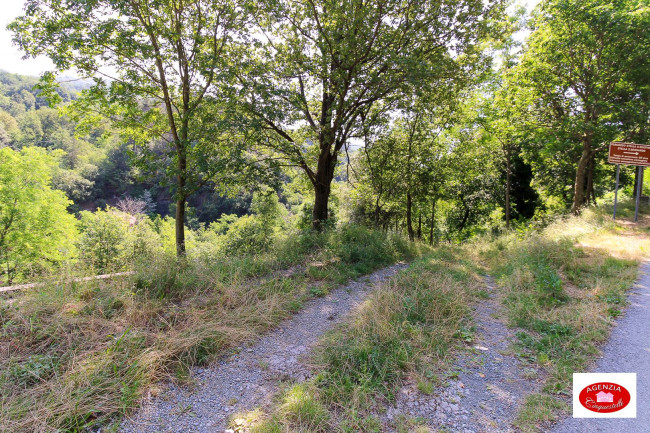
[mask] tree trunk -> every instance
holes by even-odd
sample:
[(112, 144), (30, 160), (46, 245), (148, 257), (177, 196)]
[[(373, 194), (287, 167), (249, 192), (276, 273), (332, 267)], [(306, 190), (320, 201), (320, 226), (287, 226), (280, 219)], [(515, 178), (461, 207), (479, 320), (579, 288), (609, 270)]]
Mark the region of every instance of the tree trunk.
[(465, 200), (463, 196), (460, 197), (464, 210), (463, 217), (460, 223), (458, 230), (460, 233), (464, 229), (466, 225), (470, 215), (470, 209)]
[(420, 239), (422, 238), (422, 217), (421, 212), (418, 217), (418, 225), (417, 234), (417, 238)]
[(434, 229), (435, 225), (435, 213), (436, 201), (435, 197), (432, 201), (431, 223), (430, 226), (430, 233), (429, 246), (433, 246)]
[(187, 160), (186, 150), (181, 143), (177, 143), (177, 167), (178, 171), (177, 176), (177, 195), (176, 204), (175, 227), (175, 237), (177, 257), (183, 257), (186, 251), (185, 238), (185, 232), (184, 228), (186, 204), (186, 182)]
[(374, 218), (375, 222), (375, 226), (378, 227), (380, 226), (380, 212), (381, 208), (380, 203), (380, 198), (381, 196), (379, 192), (378, 194), (375, 203)]
[(572, 208), (571, 210), (574, 215), (579, 215), (581, 209), (584, 204), (586, 175), (589, 163), (592, 156), (591, 147), (591, 136), (585, 136), (583, 143), (583, 151), (577, 167), (574, 188), (574, 198)]
[(336, 156), (331, 154), (328, 148), (322, 151), (318, 161), (317, 170), (315, 174), (314, 190), (315, 196), (314, 205), (312, 215), (312, 227), (314, 230), (321, 231), (325, 228), (326, 223), (329, 217), (329, 210), (328, 206), (331, 189), (331, 185), (334, 175), (334, 171), (336, 164)]
[(328, 213), (329, 189), (321, 186), (315, 186), (315, 198), (313, 210), (312, 215), (312, 229), (319, 231), (323, 230), (326, 222), (328, 218)]
[(181, 257), (185, 255), (186, 250), (185, 245), (185, 234), (184, 227), (186, 204), (186, 199), (180, 196), (176, 201), (175, 226), (176, 246), (177, 257)]
[(406, 219), (408, 235), (410, 241), (414, 241), (414, 232), (412, 224), (412, 198), (410, 192), (407, 192), (407, 200), (406, 215)]
[(506, 147), (506, 182), (505, 211), (506, 227), (508, 228), (510, 227), (511, 211), (511, 155), (510, 147), (508, 144)]
[(596, 205), (595, 198), (595, 193), (593, 184), (594, 166), (594, 156), (592, 155), (589, 162), (587, 174), (586, 194), (586, 199), (587, 205), (592, 205), (592, 197), (593, 199), (593, 204)]

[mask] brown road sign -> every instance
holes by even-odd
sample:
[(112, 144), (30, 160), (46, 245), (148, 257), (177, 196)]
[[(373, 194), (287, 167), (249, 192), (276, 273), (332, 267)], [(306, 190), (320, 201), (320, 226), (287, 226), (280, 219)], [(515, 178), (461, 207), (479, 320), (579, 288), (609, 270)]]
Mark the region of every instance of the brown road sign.
[(609, 155), (608, 162), (614, 164), (620, 164), (640, 166), (650, 166), (650, 145), (618, 142), (611, 142), (609, 148)]

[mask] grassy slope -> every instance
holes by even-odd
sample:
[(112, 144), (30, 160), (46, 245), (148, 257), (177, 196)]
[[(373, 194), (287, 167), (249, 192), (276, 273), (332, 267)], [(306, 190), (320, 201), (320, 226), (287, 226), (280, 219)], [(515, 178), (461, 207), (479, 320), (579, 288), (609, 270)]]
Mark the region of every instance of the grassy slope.
[[(463, 247), (441, 247), (420, 260), (371, 295), (357, 316), (325, 339), (315, 359), (319, 374), (307, 384), (289, 386), (278, 398), (276, 410), (269, 414), (243, 414), (239, 431), (253, 424), (253, 432), (381, 431), (376, 415), (406, 377), (415, 378), (421, 391), (429, 394), (441, 381), (438, 374), (470, 332), (469, 308), (474, 298), (482, 296), (478, 262), (482, 262), (498, 281), (510, 325), (518, 329), (517, 355), (545, 371), (543, 392), (529, 397), (516, 423), (523, 431), (536, 431), (565, 409), (572, 371), (585, 371), (595, 359), (612, 323), (625, 304), (625, 293), (636, 276), (638, 261), (650, 253), (649, 220), (635, 227), (624, 219), (611, 224), (606, 213), (587, 212), (581, 217), (558, 221), (541, 231), (509, 234), (493, 240), (481, 240)], [(2, 370), (0, 411), (3, 431), (50, 431), (54, 425), (71, 431), (99, 421), (103, 422), (134, 407), (144, 391), (162, 377), (187, 378), (188, 366), (205, 362), (278, 323), (310, 297), (320, 295), (338, 283), (404, 257), (416, 255), (401, 241), (353, 228), (324, 239), (309, 237), (297, 239), (274, 252), (274, 256), (215, 264), (195, 263), (178, 270), (164, 263), (141, 270), (136, 277), (118, 282), (95, 282), (89, 285), (51, 286), (4, 302), (0, 308)], [(290, 276), (272, 276), (271, 271), (300, 263), (306, 264)], [(411, 431), (416, 427), (404, 419), (397, 431)], [(629, 216), (629, 206), (621, 211)]]
[[(453, 357), (453, 349), (464, 343), (471, 326), (469, 314), (472, 298), (480, 295), (481, 278), (475, 265), (460, 247), (442, 247), (413, 263), (409, 268), (386, 282), (377, 290), (371, 293), (354, 317), (324, 338), (314, 356), (314, 361), (318, 374), (307, 383), (290, 385), (276, 397), (277, 403), (274, 413), (265, 414), (258, 411), (237, 415), (232, 419), (235, 430), (256, 433), (307, 432), (382, 432), (377, 414), (385, 410), (386, 403), (392, 401), (399, 386), (408, 377), (414, 379), (422, 392), (431, 393), (435, 385), (443, 382), (440, 375)], [(418, 426), (405, 419), (396, 421), (398, 431), (414, 431)]]
[[(399, 238), (354, 227), (350, 227), (325, 235), (308, 235), (288, 239), (269, 255), (215, 262), (193, 262), (180, 265), (165, 259), (139, 267), (135, 276), (111, 281), (106, 280), (87, 283), (62, 283), (0, 298), (0, 432), (80, 431), (89, 426), (117, 421), (122, 414), (136, 407), (145, 390), (156, 392), (155, 383), (166, 376), (188, 381), (189, 366), (206, 363), (270, 328), (301, 307), (302, 303), (311, 297), (322, 295), (338, 284), (398, 260), (409, 259), (420, 254), (419, 248)], [(292, 272), (280, 271), (291, 267)]]
[[(542, 230), (513, 233), (494, 239), (481, 239), (462, 247), (443, 247), (424, 257), (372, 294), (357, 314), (323, 341), (314, 359), (318, 374), (307, 383), (290, 385), (276, 397), (276, 405), (270, 414), (257, 411), (233, 417), (233, 428), (237, 431), (256, 433), (307, 432), (380, 432), (382, 427), (376, 415), (382, 411), (406, 378), (415, 379), (421, 392), (431, 394), (453, 358), (454, 352), (471, 333), (470, 307), (482, 294), (479, 272), (487, 270), (497, 277), (509, 325), (517, 329), (516, 356), (542, 370), (543, 391), (528, 397), (515, 423), (520, 430), (531, 432), (547, 429), (550, 422), (566, 410), (573, 371), (586, 371), (599, 353), (599, 346), (606, 340), (614, 318), (620, 315), (625, 304), (625, 293), (636, 277), (639, 261), (650, 254), (649, 219), (635, 227), (624, 219), (616, 223), (610, 223), (606, 209), (587, 211), (580, 217), (559, 220)], [(398, 431), (430, 431), (415, 420), (401, 419), (393, 427)], [(629, 206), (621, 212), (629, 218)], [(485, 269), (481, 269), (474, 263), (482, 263)]]
[(560, 415), (568, 412), (573, 372), (586, 372), (592, 365), (609, 334), (614, 319), (622, 314), (626, 301), (626, 292), (637, 277), (639, 262), (650, 257), (649, 215), (637, 225), (630, 222), (631, 211), (629, 203), (621, 209), (622, 218), (612, 223), (608, 207), (597, 210), (587, 210), (580, 218), (568, 218), (555, 222), (540, 232), (510, 235), (483, 245), (481, 255), (496, 278), (503, 292), (504, 305), (509, 325), (517, 329), (514, 351), (521, 359), (542, 370), (543, 392), (529, 396), (519, 413), (515, 425), (526, 433), (544, 430)]

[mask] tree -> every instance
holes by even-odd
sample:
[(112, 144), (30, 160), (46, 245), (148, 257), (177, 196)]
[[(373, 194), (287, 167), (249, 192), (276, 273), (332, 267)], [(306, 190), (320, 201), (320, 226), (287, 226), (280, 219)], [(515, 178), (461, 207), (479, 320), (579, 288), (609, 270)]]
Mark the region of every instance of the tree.
[(48, 155), (44, 149), (29, 147), (18, 152), (6, 147), (0, 150), (0, 261), (5, 279), (10, 283), (17, 277), (33, 272), (44, 270), (70, 256), (73, 250), (73, 243), (77, 235), (75, 217), (66, 211), (71, 202), (63, 192), (51, 189), (51, 178), (58, 161), (52, 156)]
[(384, 0), (361, 1), (303, 0), (298, 1), (266, 0), (261, 3), (258, 21), (260, 37), (253, 43), (247, 68), (251, 73), (239, 75), (246, 99), (246, 107), (268, 133), (266, 145), (303, 170), (313, 186), (314, 196), (312, 228), (320, 230), (329, 217), (329, 202), (332, 181), (342, 152), (347, 152), (351, 139), (362, 136), (360, 119), (380, 102), (389, 105), (417, 86), (426, 87), (443, 79), (453, 79), (456, 58), (474, 49), (484, 33), (490, 28), (491, 18), (500, 12), (501, 0), (486, 2), (478, 0), (432, 0), (420, 1)]
[(551, 154), (576, 155), (571, 162), (575, 167), (573, 187), (572, 211), (577, 214), (589, 195), (593, 193), (593, 177), (596, 160), (612, 139), (629, 137), (629, 126), (621, 117), (621, 107), (634, 105), (644, 100), (638, 96), (645, 91), (647, 97), (650, 50), (650, 12), (644, 2), (632, 0), (609, 1), (599, 0), (549, 0), (542, 3), (535, 13), (527, 50), (518, 69), (516, 80), (530, 95), (531, 105), (525, 109), (532, 112), (536, 127), (543, 136), (544, 145), (564, 144)]
[[(219, 85), (226, 79), (229, 69), (228, 53), (231, 41), (242, 26), (243, 8), (228, 0), (165, 0), (154, 2), (135, 0), (81, 0), (66, 3), (62, 8), (60, 0), (26, 0), (25, 15), (18, 18), (9, 26), (15, 33), (14, 40), (27, 54), (33, 56), (44, 54), (50, 57), (60, 72), (74, 67), (82, 76), (94, 78), (95, 84), (78, 103), (82, 113), (97, 112), (112, 119), (115, 126), (124, 132), (125, 138), (142, 145), (141, 161), (147, 166), (160, 167), (162, 161), (165, 166), (166, 177), (173, 186), (176, 203), (175, 233), (177, 256), (185, 255), (185, 220), (186, 199), (202, 185), (227, 171), (239, 157), (241, 149), (234, 145), (239, 139), (232, 126), (223, 126), (230, 117), (222, 104), (224, 98)], [(148, 151), (146, 146), (155, 140), (162, 143), (162, 154)], [(46, 73), (42, 83), (54, 85), (53, 75)]]

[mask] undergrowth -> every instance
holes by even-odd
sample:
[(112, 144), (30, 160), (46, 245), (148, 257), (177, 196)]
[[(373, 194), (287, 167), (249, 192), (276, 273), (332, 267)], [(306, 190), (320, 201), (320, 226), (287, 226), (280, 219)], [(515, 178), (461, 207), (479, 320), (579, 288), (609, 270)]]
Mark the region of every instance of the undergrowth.
[[(380, 288), (372, 292), (351, 319), (324, 337), (313, 355), (313, 362), (318, 373), (308, 382), (290, 386), (277, 397), (276, 410), (271, 414), (240, 415), (235, 417), (241, 430), (256, 433), (287, 432), (381, 432), (381, 423), (376, 416), (386, 404), (394, 400), (400, 385), (410, 378), (418, 381), (418, 387), (428, 390), (438, 374), (451, 358), (453, 349), (464, 342), (461, 331), (469, 326), (470, 301), (477, 295), (480, 282), (475, 264), (465, 259), (462, 248), (442, 247), (415, 262), (406, 270), (382, 284)], [(294, 408), (290, 403), (298, 391), (303, 396), (309, 410)]]
[(514, 348), (519, 358), (545, 371), (542, 392), (528, 396), (514, 425), (524, 432), (538, 432), (567, 411), (574, 372), (586, 372), (599, 354), (599, 348), (607, 338), (614, 319), (621, 314), (626, 303), (626, 292), (635, 280), (639, 262), (650, 250), (650, 242), (644, 234), (643, 226), (634, 228), (626, 220), (615, 224), (601, 211), (586, 210), (582, 216), (561, 219), (542, 230), (514, 233), (480, 244), (481, 254), (504, 292), (503, 301), (509, 325), (517, 329)]
[(0, 432), (76, 432), (100, 425), (117, 427), (122, 415), (136, 408), (145, 390), (154, 390), (159, 379), (187, 380), (190, 366), (209, 363), (220, 355), (270, 328), (298, 309), (310, 297), (322, 295), (340, 283), (396, 261), (410, 259), (426, 248), (398, 237), (353, 226), (333, 231), (290, 235), (269, 254), (214, 260), (203, 259), (179, 261), (168, 257), (161, 257), (135, 267), (135, 275), (119, 279), (81, 283), (58, 281), (34, 290), (4, 296), (0, 303)]

